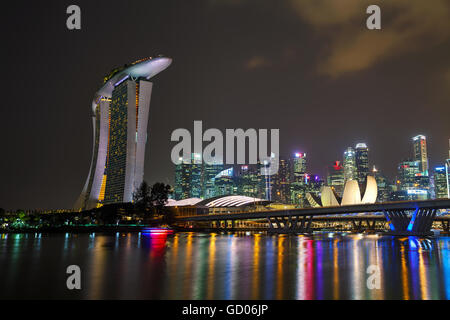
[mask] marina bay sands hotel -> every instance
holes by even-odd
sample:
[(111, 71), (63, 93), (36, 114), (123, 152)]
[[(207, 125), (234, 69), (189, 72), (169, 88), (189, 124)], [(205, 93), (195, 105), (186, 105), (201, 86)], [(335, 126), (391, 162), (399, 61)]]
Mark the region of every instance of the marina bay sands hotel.
[(143, 182), (145, 149), (147, 138), (147, 128), (152, 88), (151, 78), (167, 68), (173, 60), (169, 58), (160, 56), (155, 58), (149, 58), (137, 61), (114, 70), (104, 79), (104, 84), (97, 92), (92, 103), (93, 139), (93, 151), (89, 174), (81, 194), (74, 206), (75, 209), (91, 209), (106, 204), (112, 203), (131, 202), (133, 191)]

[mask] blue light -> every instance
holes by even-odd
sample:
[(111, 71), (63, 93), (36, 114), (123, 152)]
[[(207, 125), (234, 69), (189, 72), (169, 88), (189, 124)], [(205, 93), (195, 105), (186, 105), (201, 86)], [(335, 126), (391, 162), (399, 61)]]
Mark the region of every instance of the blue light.
[(407, 231), (412, 231), (413, 226), (418, 212), (419, 208), (416, 208), (415, 212), (414, 212), (409, 224), (407, 228)]
[(392, 222), (389, 217), (389, 215), (385, 213), (385, 216), (388, 223), (389, 227), (391, 230), (391, 231), (395, 231), (395, 228)]

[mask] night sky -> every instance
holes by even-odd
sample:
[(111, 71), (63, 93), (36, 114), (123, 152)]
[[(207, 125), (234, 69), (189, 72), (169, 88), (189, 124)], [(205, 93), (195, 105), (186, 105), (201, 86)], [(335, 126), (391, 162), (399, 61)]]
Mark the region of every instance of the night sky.
[[(341, 158), (345, 148), (365, 141), (370, 149), (370, 162), (391, 178), (395, 175), (397, 164), (412, 154), (411, 138), (418, 134), (427, 135), (430, 165), (441, 164), (447, 156), (450, 131), (450, 2), (446, 0), (416, 0), (382, 1), (346, 0), (226, 1), (163, 0), (127, 1), (15, 1), (1, 10), (2, 53), (0, 151), (0, 207), (7, 209), (70, 208), (78, 197), (88, 175), (92, 149), (91, 101), (103, 78), (113, 68), (145, 57), (163, 54), (174, 59), (172, 65), (153, 79), (154, 85), (150, 109), (149, 136), (146, 153), (145, 179), (151, 183), (158, 181), (173, 184), (174, 167), (170, 159), (172, 131), (178, 128), (193, 130), (193, 120), (203, 120), (204, 128), (280, 128), (281, 156), (297, 151), (308, 153), (308, 172), (324, 174), (326, 165)], [(377, 3), (382, 9), (382, 31), (366, 30), (366, 6)], [(70, 32), (66, 27), (66, 8), (71, 4), (80, 5), (82, 12), (82, 30)]]

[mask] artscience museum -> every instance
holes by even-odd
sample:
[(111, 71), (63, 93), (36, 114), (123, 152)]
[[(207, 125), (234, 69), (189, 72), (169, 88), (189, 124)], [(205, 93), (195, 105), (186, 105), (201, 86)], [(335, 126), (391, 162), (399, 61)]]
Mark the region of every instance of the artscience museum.
[(306, 198), (312, 207), (318, 207), (339, 206), (363, 204), (371, 204), (376, 202), (378, 189), (376, 181), (373, 176), (367, 176), (365, 190), (361, 191), (358, 182), (355, 180), (348, 180), (345, 185), (342, 197), (339, 197), (333, 188), (328, 186), (322, 186), (320, 198), (310, 193), (306, 193)]

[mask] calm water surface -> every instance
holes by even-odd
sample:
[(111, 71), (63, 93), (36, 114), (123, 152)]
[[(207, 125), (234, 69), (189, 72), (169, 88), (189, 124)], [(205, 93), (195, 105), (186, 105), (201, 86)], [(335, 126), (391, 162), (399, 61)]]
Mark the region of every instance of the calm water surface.
[[(313, 236), (248, 234), (243, 233), (223, 234), (180, 233), (172, 235), (160, 234), (133, 233), (101, 234), (0, 234), (0, 298), (77, 299), (450, 299), (450, 237), (439, 237), (429, 240), (412, 237), (398, 238), (373, 235), (317, 234)], [(82, 272), (82, 290), (70, 292), (66, 287), (66, 268), (70, 265), (79, 265)], [(380, 273), (380, 289), (369, 290), (366, 283), (369, 276), (366, 269), (371, 265), (378, 266)]]

